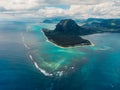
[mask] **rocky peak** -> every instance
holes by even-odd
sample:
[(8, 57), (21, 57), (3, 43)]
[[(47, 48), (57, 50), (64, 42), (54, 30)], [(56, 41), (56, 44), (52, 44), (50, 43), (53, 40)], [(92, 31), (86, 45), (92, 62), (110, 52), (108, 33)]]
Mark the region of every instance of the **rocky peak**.
[(61, 20), (56, 26), (55, 31), (63, 32), (67, 32), (68, 34), (68, 32), (77, 33), (79, 32), (80, 28), (76, 23), (74, 20), (70, 19), (63, 19), (65, 20)]

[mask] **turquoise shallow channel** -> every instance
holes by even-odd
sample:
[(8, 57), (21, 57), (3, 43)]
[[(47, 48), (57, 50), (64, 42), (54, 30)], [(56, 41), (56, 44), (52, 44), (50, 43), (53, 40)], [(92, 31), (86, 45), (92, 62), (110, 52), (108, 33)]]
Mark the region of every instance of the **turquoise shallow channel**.
[[(94, 45), (95, 46), (84, 46), (69, 48), (61, 48), (47, 41), (46, 38), (41, 31), (41, 29), (45, 27), (46, 28), (54, 29), (56, 25), (52, 24), (44, 24), (36, 25), (32, 24), (34, 25), (29, 25), (28, 28), (25, 33), (23, 33), (24, 38), (25, 36), (25, 43), (30, 47), (29, 52), (35, 62), (35, 66), (44, 74), (49, 76), (53, 76), (53, 75), (57, 76), (66, 75), (71, 73), (77, 70), (77, 69), (81, 69), (81, 72), (87, 76), (91, 70), (96, 69), (104, 69), (104, 72), (102, 73), (112, 74), (114, 71), (114, 75), (112, 76), (116, 75), (116, 78), (118, 77), (117, 75), (120, 75), (120, 69), (116, 67), (119, 67), (120, 65), (117, 63), (120, 63), (119, 57), (120, 53), (120, 47), (119, 49), (120, 43), (120, 41), (118, 41), (118, 38), (120, 38), (119, 34), (112, 34), (108, 33), (85, 36), (82, 38), (85, 38), (91, 41)], [(100, 68), (98, 67), (100, 63), (103, 63), (102, 65), (104, 65)], [(117, 61), (113, 63), (112, 63), (113, 61)], [(106, 66), (109, 65), (109, 68)], [(102, 62), (106, 62), (104, 63)]]

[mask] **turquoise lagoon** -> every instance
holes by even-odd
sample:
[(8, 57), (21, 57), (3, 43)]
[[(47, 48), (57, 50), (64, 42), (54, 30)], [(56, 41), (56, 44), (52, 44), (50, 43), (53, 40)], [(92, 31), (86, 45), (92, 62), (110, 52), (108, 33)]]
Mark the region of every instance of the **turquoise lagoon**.
[(84, 46), (69, 48), (61, 48), (49, 42), (47, 42), (45, 37), (41, 31), (42, 28), (47, 28), (54, 29), (56, 25), (52, 24), (46, 24), (40, 23), (36, 24), (28, 23), (18, 23), (14, 22), (10, 21), (12, 22), (0, 22), (0, 90), (120, 90), (120, 42), (119, 37), (120, 39), (120, 34), (118, 33), (109, 33), (95, 34), (82, 37), (88, 39), (93, 43), (94, 43), (94, 46)]
[[(110, 33), (96, 34), (85, 36), (82, 37), (85, 38), (91, 41), (94, 45), (95, 46), (83, 46), (67, 48), (62, 48), (55, 45), (54, 44), (47, 41), (46, 38), (41, 31), (42, 28), (47, 28), (51, 29), (51, 30), (55, 28), (55, 25), (53, 24), (39, 24), (37, 25), (29, 25), (26, 33), (24, 33), (25, 40), (26, 44), (30, 47), (29, 52), (33, 57), (33, 58), (37, 64), (37, 67), (41, 68), (42, 70), (46, 70), (42, 73), (44, 74), (44, 72), (49, 73), (52, 77), (52, 75), (55, 76), (67, 75), (76, 71), (80, 69), (80, 70), (85, 77), (87, 78), (92, 74), (97, 74), (100, 73), (105, 74), (109, 76), (110, 75), (112, 81), (112, 77), (117, 79), (118, 79), (120, 74), (120, 69), (117, 67), (120, 67), (120, 42), (119, 37), (120, 39), (120, 34), (115, 33), (115, 34)], [(96, 71), (95, 73), (93, 72), (91, 72), (95, 70)], [(97, 70), (99, 72), (97, 73)]]

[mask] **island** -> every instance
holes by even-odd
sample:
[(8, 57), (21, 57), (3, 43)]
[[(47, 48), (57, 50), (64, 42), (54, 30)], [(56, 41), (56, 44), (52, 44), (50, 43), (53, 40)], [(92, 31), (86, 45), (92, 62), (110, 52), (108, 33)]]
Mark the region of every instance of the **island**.
[(91, 42), (88, 40), (84, 39), (81, 37), (80, 36), (81, 31), (87, 30), (77, 25), (75, 21), (71, 19), (63, 19), (65, 20), (61, 20), (56, 26), (55, 30), (53, 30), (45, 29), (45, 28), (42, 30), (44, 34), (48, 40), (56, 45), (63, 47), (69, 47), (80, 46), (87, 45), (91, 45)]

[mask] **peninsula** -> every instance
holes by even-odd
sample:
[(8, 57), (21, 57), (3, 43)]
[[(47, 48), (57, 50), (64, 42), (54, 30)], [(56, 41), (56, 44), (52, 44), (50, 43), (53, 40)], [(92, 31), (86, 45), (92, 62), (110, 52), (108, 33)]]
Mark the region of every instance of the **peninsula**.
[(85, 39), (84, 39), (81, 37), (80, 36), (81, 31), (85, 30), (85, 29), (77, 25), (75, 21), (71, 19), (63, 19), (65, 20), (61, 20), (56, 26), (55, 30), (53, 30), (45, 29), (45, 28), (42, 30), (44, 34), (50, 42), (51, 42), (59, 46), (64, 47), (69, 47), (80, 46), (87, 45), (91, 45), (91, 42)]

